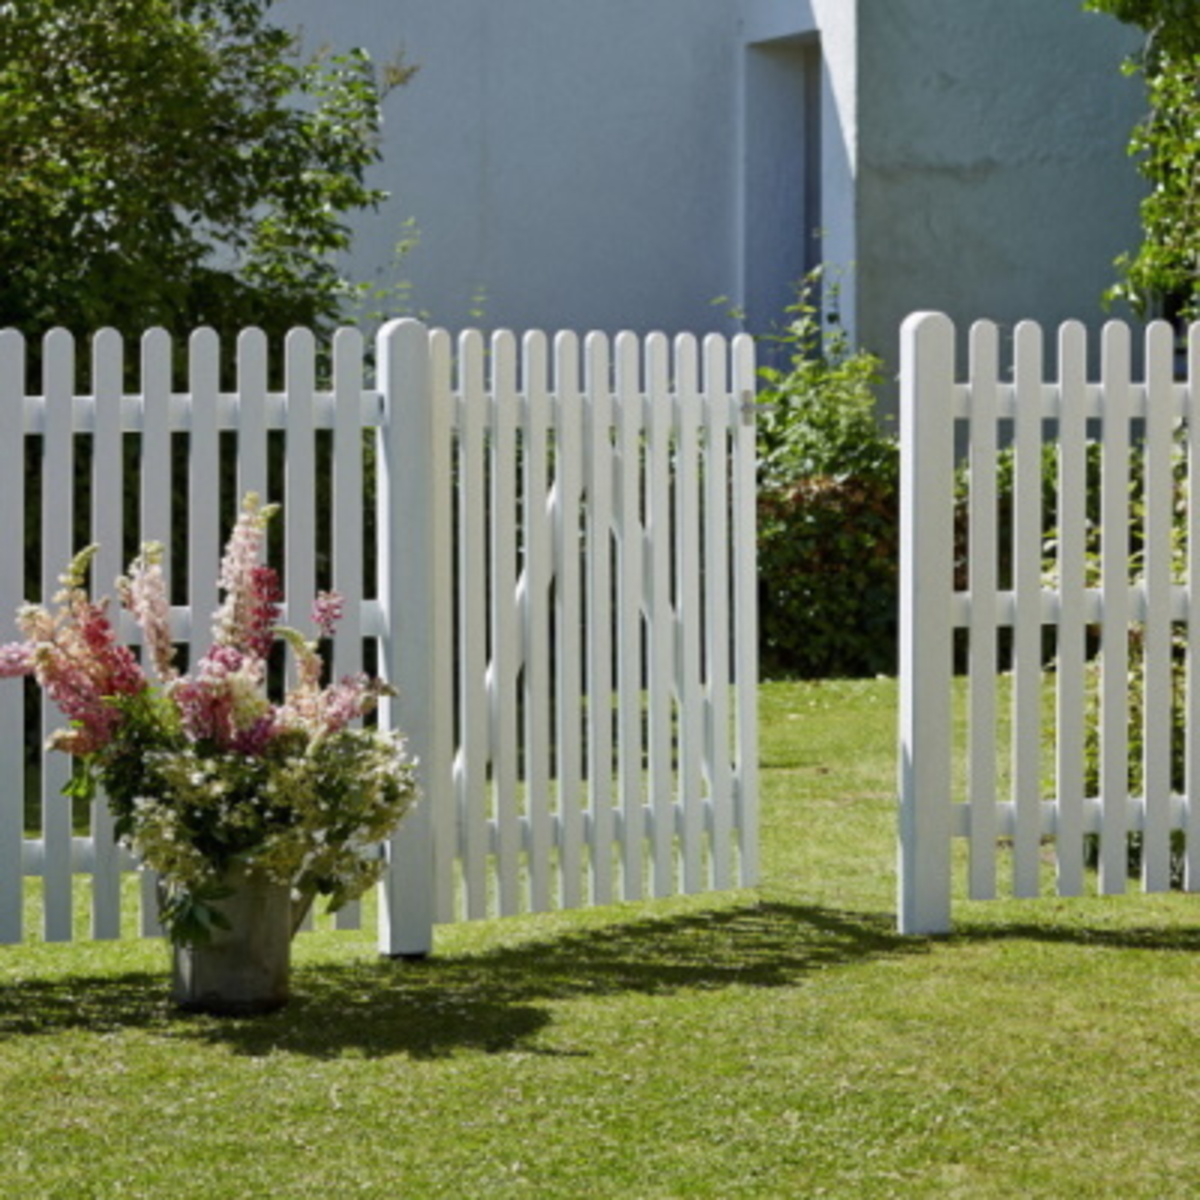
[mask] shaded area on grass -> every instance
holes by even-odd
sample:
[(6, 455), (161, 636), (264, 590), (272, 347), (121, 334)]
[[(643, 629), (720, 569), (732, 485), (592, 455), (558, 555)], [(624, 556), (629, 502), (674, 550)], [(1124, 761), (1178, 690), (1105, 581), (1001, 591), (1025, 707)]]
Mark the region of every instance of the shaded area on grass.
[(895, 935), (890, 916), (784, 903), (758, 903), (730, 909), (633, 921), (461, 957), (434, 958), (418, 963), (380, 960), (298, 967), (293, 972), (293, 1002), (280, 1013), (245, 1021), (181, 1017), (170, 1008), (164, 976), (142, 973), (113, 976), (18, 980), (0, 985), (0, 1038), (67, 1031), (110, 1032), (124, 1028), (161, 1029), (165, 1035), (201, 1038), (253, 1057), (281, 1051), (329, 1059), (347, 1053), (371, 1057), (399, 1054), (435, 1059), (463, 1049), (497, 1053), (518, 1047), (547, 1026), (553, 1017), (544, 1002), (627, 993), (667, 995), (683, 990), (784, 987), (800, 983), (807, 974), (890, 956), (924, 952), (927, 944)]
[(962, 922), (956, 925), (953, 932), (935, 940), (947, 945), (1013, 941), (1028, 941), (1116, 950), (1151, 951), (1200, 954), (1200, 926), (1184, 925), (1138, 926), (1107, 926), (1054, 923), (1011, 922), (988, 925)]

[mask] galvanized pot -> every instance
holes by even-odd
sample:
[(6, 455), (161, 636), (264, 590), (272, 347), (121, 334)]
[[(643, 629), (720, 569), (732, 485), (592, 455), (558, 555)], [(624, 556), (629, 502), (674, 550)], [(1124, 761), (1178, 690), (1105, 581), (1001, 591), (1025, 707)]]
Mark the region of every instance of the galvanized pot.
[(232, 894), (212, 905), (227, 918), (229, 929), (214, 929), (210, 942), (193, 946), (173, 946), (172, 996), (176, 1004), (185, 1011), (234, 1016), (268, 1013), (283, 1007), (289, 999), (290, 947), (293, 930), (293, 909), (290, 886), (274, 882), (238, 864), (231, 866), (221, 882)]

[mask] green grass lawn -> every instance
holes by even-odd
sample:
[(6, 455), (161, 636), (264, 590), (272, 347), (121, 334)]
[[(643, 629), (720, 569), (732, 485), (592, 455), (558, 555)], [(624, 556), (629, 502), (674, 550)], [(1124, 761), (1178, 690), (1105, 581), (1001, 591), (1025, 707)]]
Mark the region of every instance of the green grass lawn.
[(437, 957), (421, 965), (380, 961), (370, 933), (306, 935), (297, 942), (293, 1005), (275, 1016), (239, 1021), (176, 1017), (166, 1000), (164, 947), (156, 942), (0, 947), (0, 1197), (481, 1197), (1188, 1197), (1200, 1195), (1198, 900), (1183, 896), (955, 903), (956, 935), (942, 940), (901, 939), (894, 932), (894, 682), (765, 685), (762, 691), (763, 885), (753, 892), (439, 929)]

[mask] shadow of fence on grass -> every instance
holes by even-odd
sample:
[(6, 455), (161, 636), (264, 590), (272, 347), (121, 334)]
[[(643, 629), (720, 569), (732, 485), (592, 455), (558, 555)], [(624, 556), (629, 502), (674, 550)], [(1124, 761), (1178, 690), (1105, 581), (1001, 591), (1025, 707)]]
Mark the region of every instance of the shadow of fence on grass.
[(925, 952), (926, 944), (895, 935), (890, 917), (784, 903), (761, 903), (716, 911), (636, 920), (461, 957), (435, 957), (418, 963), (377, 960), (297, 966), (293, 972), (293, 999), (287, 1009), (270, 1016), (244, 1020), (181, 1018), (170, 1009), (164, 977), (145, 973), (46, 980), (26, 979), (0, 985), (0, 1039), (78, 1029), (101, 1032), (124, 1028), (160, 1028), (174, 1035), (208, 1040), (247, 1055), (287, 1052), (330, 1058), (349, 1052), (372, 1057), (399, 1054), (435, 1059), (465, 1048), (495, 1053), (521, 1047), (552, 1021), (549, 1005), (555, 1001), (633, 993), (665, 996), (683, 991), (797, 986), (811, 973), (890, 956)]

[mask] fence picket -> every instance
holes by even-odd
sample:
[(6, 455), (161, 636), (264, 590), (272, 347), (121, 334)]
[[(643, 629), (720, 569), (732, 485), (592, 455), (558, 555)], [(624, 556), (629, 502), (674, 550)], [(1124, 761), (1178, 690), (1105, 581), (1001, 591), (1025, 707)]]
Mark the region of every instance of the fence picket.
[(1013, 889), (1017, 897), (1033, 897), (1039, 894), (1041, 815), (1040, 783), (1042, 656), (1041, 594), (1042, 522), (1042, 343), (1040, 327), (1024, 321), (1015, 330), (1015, 443), (1013, 545), (1014, 628), (1013, 737), (1012, 791), (1016, 812)]
[(1190, 891), (1200, 890), (1200, 738), (1194, 734), (1200, 727), (1200, 582), (1200, 322), (1190, 328), (1187, 341), (1187, 383), (1184, 416), (1186, 424), (1186, 554), (1187, 558), (1186, 599), (1187, 630), (1186, 643), (1185, 728), (1192, 733), (1185, 740), (1185, 793), (1188, 799), (1185, 814), (1185, 887)]
[(489, 746), (489, 711), (479, 682), (487, 676), (488, 580), (486, 556), (485, 497), (481, 481), (486, 478), (485, 457), (486, 396), (484, 378), (484, 345), (478, 332), (468, 331), (459, 338), (459, 364), (461, 401), (458, 476), (476, 481), (476, 486), (461, 493), (459, 503), (462, 526), (460, 533), (459, 592), (461, 740), (460, 756), (464, 883), (467, 915), (473, 918), (487, 916), (486, 862), (489, 849), (487, 798)]
[[(160, 543), (164, 548), (163, 570), (169, 595), (173, 594), (172, 529), (172, 349), (170, 336), (165, 330), (155, 329), (143, 334), (141, 345), (142, 433), (140, 471), (140, 543)], [(140, 876), (141, 906), (140, 923), (143, 936), (159, 934), (157, 882), (152, 872), (143, 872)]]
[[(0, 330), (0, 469), (0, 503), (6, 519), (0, 523), (0, 561), (6, 565), (0, 573), (0, 640), (4, 644), (19, 637), (12, 618), (25, 598), (26, 552), (26, 433), (25, 410), (26, 349), (24, 339), (14, 330)], [(0, 776), (6, 783), (0, 794), (0, 943), (19, 942), (23, 936), (26, 763), (24, 680), (18, 678), (0, 680), (0, 727), (7, 732), (0, 739)]]
[[(338, 679), (359, 674), (363, 669), (364, 550), (363, 543), (364, 476), (363, 463), (363, 337), (356, 329), (337, 329), (332, 344), (333, 439), (331, 461), (332, 478), (331, 547), (330, 579), (332, 587), (343, 599), (343, 615), (333, 644), (332, 673)], [(361, 905), (356, 900), (336, 912), (335, 923), (338, 929), (358, 929), (361, 924)]]
[(1075, 896), (1083, 893), (1085, 772), (1086, 572), (1087, 466), (1086, 421), (1086, 337), (1083, 325), (1072, 321), (1062, 326), (1059, 342), (1059, 372), (1058, 529), (1056, 563), (1060, 611), (1057, 631), (1055, 697), (1055, 778), (1058, 812), (1057, 841), (1057, 888), (1060, 895)]
[(218, 422), (218, 409), (220, 389), (220, 343), (215, 331), (208, 329), (195, 331), (189, 340), (189, 364), (190, 416), (188, 472), (188, 571), (189, 655), (193, 664), (207, 652), (212, 642), (211, 616), (218, 606), (217, 566), (221, 556), (220, 533), (220, 506), (216, 501), (220, 493), (220, 440)]
[(610, 345), (604, 334), (590, 333), (585, 342), (585, 360), (587, 403), (587, 628), (588, 632), (587, 679), (588, 768), (591, 845), (592, 901), (601, 906), (615, 899), (613, 854), (615, 817), (613, 794), (613, 630), (615, 614), (613, 604), (613, 465), (611, 371)]
[(999, 343), (997, 326), (991, 322), (978, 322), (971, 327), (969, 369), (972, 398), (969, 450), (968, 584), (972, 597), (980, 601), (971, 605), (969, 635), (967, 799), (969, 806), (970, 848), (969, 889), (972, 899), (993, 899), (996, 890), (997, 716), (996, 678), (997, 662), (997, 618), (995, 606), (985, 601), (998, 589), (997, 493), (994, 465), (997, 448), (997, 388), (999, 377)]
[(694, 894), (708, 884), (704, 855), (705, 818), (703, 784), (704, 748), (704, 706), (702, 702), (701, 641), (704, 614), (700, 553), (702, 524), (700, 450), (702, 413), (698, 343), (695, 337), (687, 333), (675, 339), (675, 384), (677, 399), (677, 463), (675, 477), (677, 560), (674, 630), (677, 645), (676, 662), (677, 714), (679, 725), (678, 766), (678, 797), (683, 810), (682, 851), (683, 891)]
[(636, 336), (626, 332), (617, 335), (614, 347), (616, 413), (617, 417), (616, 526), (619, 547), (617, 628), (618, 756), (621, 801), (622, 897), (627, 900), (638, 900), (644, 896), (643, 864), (645, 833), (644, 788), (642, 770), (644, 748), (642, 684), (643, 655), (644, 555), (641, 494), (643, 421), (639, 348)]
[[(524, 643), (525, 782), (530, 825), (529, 854), (530, 910), (543, 912), (551, 907), (552, 878), (561, 872), (553, 870), (552, 851), (554, 847), (550, 749), (551, 739), (552, 683), (550, 673), (550, 591), (552, 579), (552, 545), (548, 511), (548, 470), (550, 407), (548, 346), (544, 335), (533, 331), (524, 338), (522, 372), (525, 396), (522, 430), (522, 502), (525, 602)], [(560, 888), (554, 888), (556, 900), (561, 894)]]
[(554, 340), (554, 387), (556, 398), (554, 513), (554, 625), (558, 648), (555, 661), (557, 803), (561, 829), (561, 899), (564, 906), (572, 909), (583, 903), (584, 793), (581, 715), (586, 711), (582, 672), (585, 624), (581, 571), (583, 404), (580, 382), (580, 350), (577, 336), (561, 332)]
[[(514, 336), (505, 330), (494, 334), (491, 345), (489, 469), (491, 496), (489, 512), (490, 578), (487, 591), (490, 598), (490, 661), (487, 669), (490, 716), (493, 812), (498, 831), (496, 857), (499, 911), (514, 911), (518, 906), (522, 836), (518, 796), (519, 722), (518, 679), (522, 657), (522, 630), (518, 601), (517, 516), (518, 423), (517, 354)], [(526, 813), (531, 810), (535, 799), (527, 789), (525, 800)], [(489, 398), (485, 394), (480, 401), (486, 405)]]
[(653, 334), (645, 342), (645, 419), (649, 428), (645, 459), (645, 574), (647, 585), (647, 720), (648, 795), (652, 817), (652, 892), (657, 897), (674, 893), (675, 803), (673, 749), (673, 709), (675, 635), (671, 595), (673, 556), (671, 481), (672, 401), (670, 390), (669, 343), (663, 334)]
[[(731, 408), (736, 414), (729, 472), (733, 533), (732, 573), (733, 613), (731, 628), (736, 689), (732, 756), (736, 775), (736, 819), (740, 885), (753, 886), (759, 881), (759, 806), (757, 737), (758, 709), (757, 531), (756, 526), (757, 433), (754, 400), (757, 377), (754, 344), (749, 334), (738, 334), (730, 346)], [(714, 806), (729, 805), (729, 795), (714, 794)]]
[[(450, 922), (455, 916), (455, 867), (458, 856), (458, 805), (454, 782), (455, 715), (454, 699), (456, 644), (452, 602), (432, 615), (431, 653), (434, 672), (429, 696), (423, 698), (428, 716), (428, 731), (423, 751), (431, 778), (440, 781), (438, 793), (427, 801), (432, 829), (433, 909), (435, 921)], [(428, 497), (430, 530), (430, 594), (439, 597), (454, 597), (453, 562), (455, 489), (452, 466), (455, 407), (451, 382), (453, 370), (453, 341), (445, 330), (435, 330), (429, 335), (431, 471), (432, 494)], [(386, 520), (386, 513), (381, 511), (378, 518)]]
[(284, 562), (283, 579), (287, 623), (308, 636), (315, 634), (308, 606), (316, 588), (316, 497), (314, 483), (316, 476), (316, 453), (314, 417), (315, 369), (315, 341), (311, 331), (297, 329), (288, 333), (285, 344), (285, 366), (288, 401), (285, 420), (286, 446), (283, 512), (284, 532)]
[[(59, 588), (59, 578), (74, 554), (73, 523), (75, 495), (74, 481), (75, 457), (74, 406), (75, 343), (64, 330), (53, 330), (44, 339), (44, 382), (45, 398), (41, 493), (42, 515), (42, 600), (50, 601)], [(47, 941), (70, 940), (72, 933), (72, 807), (60, 793), (71, 772), (68, 757), (43, 748), (41, 793), (44, 907), (44, 935)], [(63, 727), (64, 721), (43, 693), (41, 704), (43, 733)]]
[[(708, 717), (705, 730), (705, 761), (713, 797), (729, 796), (733, 775), (729, 747), (731, 668), (728, 632), (730, 616), (729, 563), (729, 425), (726, 347), (724, 339), (711, 334), (703, 342), (703, 388), (712, 401), (707, 411), (704, 512), (704, 573), (706, 694)], [(714, 803), (710, 825), (713, 848), (713, 874), (716, 888), (729, 887), (733, 877), (732, 847), (733, 811), (730, 803)]]
[(1128, 632), (1131, 614), (1129, 596), (1129, 555), (1130, 349), (1128, 328), (1113, 321), (1105, 326), (1102, 343), (1103, 421), (1101, 504), (1102, 574), (1101, 582), (1104, 629), (1101, 653), (1100, 791), (1103, 829), (1100, 848), (1100, 889), (1103, 894), (1122, 894), (1126, 889), (1128, 813), (1128, 742), (1127, 714), (1129, 661)]
[(1172, 728), (1171, 541), (1174, 491), (1172, 444), (1175, 420), (1172, 408), (1174, 361), (1174, 334), (1169, 324), (1157, 321), (1148, 328), (1146, 338), (1146, 412), (1144, 466), (1144, 575), (1146, 599), (1143, 650), (1143, 729), (1142, 784), (1145, 807), (1142, 862), (1143, 884), (1147, 891), (1166, 891), (1171, 884), (1170, 843), (1172, 788), (1171, 753)]
[(239, 335), (237, 343), (237, 376), (238, 394), (237, 417), (237, 503), (251, 491), (266, 501), (268, 497), (266, 399), (268, 378), (268, 342), (260, 329), (246, 329)]
[[(121, 338), (113, 329), (99, 332), (92, 343), (92, 377), (95, 406), (92, 439), (91, 487), (92, 505), (92, 540), (98, 547), (92, 568), (92, 595), (97, 599), (106, 596), (115, 610), (114, 582), (122, 570), (124, 478), (122, 436), (122, 408), (124, 355)], [(113, 821), (103, 794), (93, 798), (89, 825), (93, 846), (92, 937), (98, 939), (117, 938), (120, 934), (120, 862), (113, 830)]]

